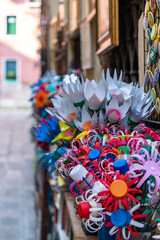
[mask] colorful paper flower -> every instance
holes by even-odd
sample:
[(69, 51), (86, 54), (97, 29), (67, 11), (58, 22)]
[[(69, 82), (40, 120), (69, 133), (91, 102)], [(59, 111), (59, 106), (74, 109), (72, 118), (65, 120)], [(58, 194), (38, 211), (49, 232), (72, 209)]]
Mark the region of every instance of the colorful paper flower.
[(139, 92), (139, 94), (135, 94), (133, 98), (133, 105), (132, 103), (131, 108), (129, 116), (129, 121), (134, 124), (137, 124), (152, 113), (155, 107), (156, 106), (151, 107), (152, 103), (152, 100), (151, 95), (149, 98), (149, 94), (148, 92), (145, 96), (143, 92)]
[(38, 92), (35, 96), (35, 105), (40, 108), (41, 108), (46, 105), (48, 97), (48, 93), (44, 92), (45, 91), (42, 91)]
[(160, 218), (160, 198), (159, 193), (158, 191), (155, 195), (147, 194), (147, 197), (145, 199), (145, 203), (148, 204), (146, 210), (142, 213), (147, 214), (151, 213), (151, 220), (155, 219), (155, 215), (156, 217), (157, 213)]
[(95, 111), (92, 117), (91, 117), (89, 113), (88, 113), (84, 107), (82, 108), (81, 117), (81, 121), (80, 121), (76, 119), (74, 119), (74, 122), (77, 128), (81, 131), (87, 131), (91, 129), (91, 128), (96, 126), (97, 122), (97, 115)]
[[(151, 108), (152, 103), (152, 99), (149, 94), (144, 92), (144, 86), (139, 88), (138, 84), (134, 85), (131, 83), (125, 83), (123, 80), (122, 70), (118, 79), (116, 70), (115, 69), (113, 79), (110, 75), (109, 69), (108, 71), (107, 69), (106, 80), (103, 71), (102, 74), (102, 78), (98, 84), (95, 80), (90, 81), (88, 80), (84, 83), (82, 78), (82, 83), (77, 76), (73, 79), (69, 77), (69, 84), (66, 80), (63, 87), (61, 97), (58, 97), (53, 101), (54, 107), (53, 111), (50, 107), (49, 111), (53, 113), (56, 117), (68, 124), (71, 125), (74, 123), (81, 132), (83, 128), (81, 123), (84, 113), (85, 108), (85, 115), (89, 120), (85, 119), (85, 122), (91, 122), (93, 115), (97, 122), (91, 126), (94, 126), (99, 123), (104, 124), (108, 121), (112, 123), (116, 123), (120, 124), (124, 128), (130, 128), (134, 124), (138, 125), (140, 121), (149, 116), (152, 112), (155, 107)], [(70, 115), (74, 113), (74, 116)], [(76, 106), (77, 112), (75, 109)]]
[(100, 106), (103, 102), (105, 98), (105, 85), (103, 81), (102, 80), (97, 84), (95, 81), (95, 80), (90, 81), (87, 79), (84, 86), (84, 92), (85, 98), (89, 108), (89, 110), (98, 110)]
[[(129, 162), (132, 166), (132, 167), (129, 171), (130, 177), (132, 178), (141, 177), (141, 178), (137, 185), (137, 189), (138, 187), (139, 189), (146, 180), (150, 180), (149, 187), (149, 193), (154, 194), (155, 194), (158, 192), (160, 184), (160, 162), (158, 156), (158, 152), (156, 148), (150, 158), (149, 152), (145, 149), (142, 149), (141, 151), (141, 155), (137, 154), (134, 154), (130, 157)], [(133, 163), (132, 159), (136, 159), (137, 160), (136, 163)], [(154, 185), (154, 189), (152, 192), (151, 185), (153, 185), (152, 188)], [(139, 173), (137, 173), (137, 171), (142, 171)]]
[(106, 113), (108, 120), (112, 123), (117, 123), (124, 118), (125, 118), (126, 115), (129, 110), (130, 106), (130, 105), (129, 101), (125, 102), (124, 102), (120, 104), (120, 100), (118, 96), (114, 96), (109, 103), (109, 104), (106, 105)]
[(59, 121), (52, 116), (51, 117), (50, 115), (48, 119), (43, 119), (39, 122), (39, 126), (37, 127), (33, 127), (32, 135), (38, 140), (43, 142), (47, 142), (50, 143), (52, 139), (56, 137), (60, 132), (59, 123)]
[(53, 99), (52, 102), (55, 107), (54, 115), (51, 108), (48, 109), (51, 114), (52, 114), (60, 120), (68, 124), (69, 125), (74, 125), (74, 119), (77, 119), (78, 117), (78, 112), (77, 108), (73, 106), (74, 105), (70, 103), (70, 102), (59, 96), (58, 95), (57, 99)]
[(59, 123), (60, 131), (61, 131), (54, 139), (52, 138), (53, 139), (52, 142), (53, 143), (58, 142), (56, 141), (61, 140), (63, 139), (69, 141), (71, 141), (75, 136), (76, 130), (78, 129), (74, 128), (74, 129), (65, 124), (64, 122), (60, 121)]
[(134, 197), (134, 194), (137, 193), (141, 193), (141, 191), (137, 189), (131, 187), (138, 179), (138, 178), (128, 181), (128, 174), (124, 175), (119, 175), (119, 171), (117, 171), (115, 180), (113, 179), (109, 179), (106, 184), (108, 187), (107, 191), (100, 192), (98, 195), (99, 196), (105, 196), (106, 198), (103, 203), (103, 208), (104, 206), (106, 210), (111, 210), (113, 209), (115, 213), (117, 209), (120, 208), (120, 203), (126, 210), (130, 210), (129, 209), (128, 201), (132, 199), (133, 200), (136, 202), (139, 202), (139, 200)]
[[(113, 226), (109, 232), (110, 235), (113, 235), (117, 233), (117, 239), (119, 240), (126, 239), (124, 240), (130, 239), (130, 235), (133, 235), (134, 237), (138, 237), (138, 233), (135, 227), (142, 228), (144, 227), (144, 224), (134, 220), (139, 218), (146, 217), (146, 214), (133, 214), (139, 207), (140, 209), (140, 204), (138, 204), (136, 205), (128, 211), (124, 209), (119, 209), (115, 212), (112, 213), (108, 212), (107, 213), (108, 216), (110, 216), (111, 221), (106, 224), (107, 227)], [(122, 238), (121, 236), (122, 233)]]
[(74, 105), (74, 106), (78, 107), (79, 106), (83, 106), (84, 104), (84, 83), (82, 78), (82, 84), (80, 81), (78, 77), (77, 76), (73, 77), (76, 78), (73, 83), (72, 78), (71, 79), (71, 80), (67, 85), (64, 81), (63, 90), (62, 96), (66, 98), (67, 99), (71, 100), (71, 101)]

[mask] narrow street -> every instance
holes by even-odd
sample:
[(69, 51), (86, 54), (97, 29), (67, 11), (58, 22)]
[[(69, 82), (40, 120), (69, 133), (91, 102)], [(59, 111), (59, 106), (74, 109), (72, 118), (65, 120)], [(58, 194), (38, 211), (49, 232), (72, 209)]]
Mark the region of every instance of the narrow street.
[(34, 144), (31, 143), (30, 131), (31, 123), (30, 110), (0, 110), (0, 240), (36, 240), (36, 225), (35, 202), (34, 170)]

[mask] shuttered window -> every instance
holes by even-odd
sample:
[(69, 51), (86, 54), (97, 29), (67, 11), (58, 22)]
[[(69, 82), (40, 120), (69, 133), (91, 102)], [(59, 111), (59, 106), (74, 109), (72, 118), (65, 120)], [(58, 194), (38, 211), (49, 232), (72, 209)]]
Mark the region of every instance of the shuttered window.
[(17, 78), (17, 62), (14, 60), (7, 60), (6, 63), (6, 67), (5, 65), (6, 71), (5, 71), (6, 73), (6, 81), (15, 82)]
[(7, 34), (10, 35), (15, 35), (16, 33), (16, 16), (7, 16)]

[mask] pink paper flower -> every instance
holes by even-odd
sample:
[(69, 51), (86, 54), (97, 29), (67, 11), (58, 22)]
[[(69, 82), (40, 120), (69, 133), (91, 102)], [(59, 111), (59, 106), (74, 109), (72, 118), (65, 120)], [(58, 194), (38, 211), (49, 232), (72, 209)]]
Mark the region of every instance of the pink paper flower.
[[(151, 177), (154, 179), (152, 181), (150, 178), (149, 187), (149, 193), (154, 194), (158, 192), (160, 183), (160, 162), (158, 156), (158, 151), (156, 148), (153, 152), (151, 158), (149, 153), (146, 149), (142, 149), (143, 154), (139, 155), (140, 154), (136, 154), (132, 155), (129, 159), (129, 162), (131, 165), (132, 166), (129, 172), (131, 178), (139, 177), (143, 176), (142, 177), (138, 183), (137, 186), (139, 188), (141, 187), (143, 183)], [(154, 186), (154, 190), (152, 192), (151, 188), (151, 185)], [(137, 171), (141, 171), (141, 172), (137, 174)]]

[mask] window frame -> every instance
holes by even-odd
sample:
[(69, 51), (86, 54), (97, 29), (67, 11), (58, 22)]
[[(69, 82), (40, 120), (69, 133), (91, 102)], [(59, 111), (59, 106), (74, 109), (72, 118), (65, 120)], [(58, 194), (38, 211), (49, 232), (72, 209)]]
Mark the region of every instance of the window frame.
[(95, 18), (97, 11), (96, 6), (97, 0), (93, 0), (91, 1), (92, 3), (90, 7), (90, 0), (86, 0), (88, 1), (85, 3), (87, 3), (86, 7), (87, 15), (87, 21), (90, 22)]
[[(98, 45), (99, 47), (96, 53), (98, 55), (104, 54), (105, 53), (110, 50), (119, 45), (119, 4), (118, 0), (99, 0), (98, 3)], [(107, 9), (108, 13), (102, 14), (101, 8), (102, 10), (103, 8), (104, 12), (107, 5), (108, 3), (108, 7)], [(105, 23), (108, 22), (108, 25)], [(115, 16), (114, 18), (111, 16)]]
[[(17, 85), (17, 84), (19, 85), (21, 81), (20, 77), (21, 75), (21, 60), (19, 58), (13, 57), (6, 57), (2, 58), (2, 74), (1, 72), (2, 76), (2, 84), (5, 85)], [(6, 69), (6, 65), (8, 61), (15, 61), (16, 63), (16, 80), (14, 81), (10, 81), (6, 79), (6, 73), (7, 75)]]
[[(17, 80), (17, 61), (15, 60), (13, 60), (9, 59), (11, 60), (6, 60), (5, 65), (5, 81), (10, 82), (16, 82)], [(15, 64), (15, 70), (14, 68), (15, 72), (14, 70), (15, 76), (14, 78), (7, 76), (9, 73), (9, 69), (6, 68), (10, 66), (7, 64), (11, 63), (11, 62)]]
[(37, 1), (33, 1), (29, 0), (30, 1), (26, 1), (25, 3), (27, 7), (32, 8), (40, 8), (41, 6), (41, 0)]

